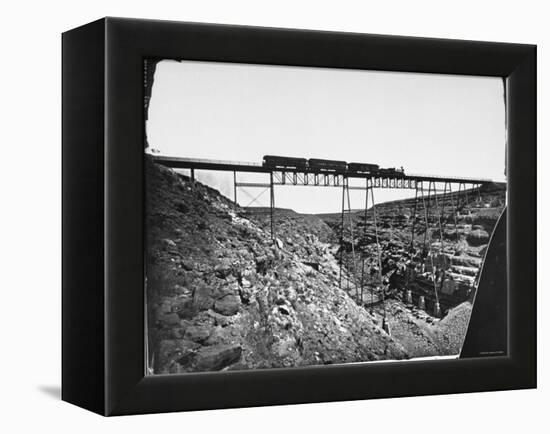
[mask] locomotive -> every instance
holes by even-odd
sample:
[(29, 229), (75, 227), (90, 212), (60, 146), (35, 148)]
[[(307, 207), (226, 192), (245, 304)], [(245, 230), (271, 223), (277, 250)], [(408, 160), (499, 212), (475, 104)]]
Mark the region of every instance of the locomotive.
[(392, 168), (379, 169), (377, 173), (378, 175), (383, 176), (388, 176), (397, 177), (404, 176), (405, 174), (404, 169), (401, 167), (400, 169)]
[(267, 168), (283, 170), (296, 170), (338, 173), (346, 173), (369, 174), (380, 176), (405, 176), (404, 168), (397, 169), (395, 168), (380, 168), (377, 164), (353, 162), (349, 163), (342, 161), (334, 160), (316, 159), (312, 158), (310, 159), (280, 156), (267, 155), (263, 157), (263, 166)]

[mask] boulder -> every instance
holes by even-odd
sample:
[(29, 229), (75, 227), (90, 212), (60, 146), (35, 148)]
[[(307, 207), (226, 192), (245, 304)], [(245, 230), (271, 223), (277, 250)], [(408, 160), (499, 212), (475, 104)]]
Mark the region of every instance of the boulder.
[(228, 316), (234, 315), (238, 312), (240, 304), (240, 297), (231, 294), (217, 300), (214, 304), (214, 310), (219, 313)]
[(475, 281), (475, 276), (471, 276), (463, 274), (460, 274), (452, 272), (447, 272), (447, 275), (452, 278), (455, 282), (462, 283), (468, 286), (474, 285)]
[(182, 213), (186, 213), (189, 211), (189, 207), (184, 201), (180, 200), (176, 200), (172, 203), (174, 203), (174, 208), (180, 212)]
[(480, 267), (481, 263), (481, 259), (479, 258), (464, 255), (462, 256), (452, 256), (450, 257), (452, 266), (453, 265), (472, 267)]
[(237, 362), (241, 359), (242, 349), (239, 345), (225, 345), (221, 344), (202, 348), (196, 353), (195, 363), (197, 371), (217, 371)]
[(174, 363), (185, 364), (189, 363), (194, 354), (195, 350), (201, 346), (193, 342), (182, 339), (166, 339), (159, 342), (156, 365), (162, 368), (159, 373), (166, 373), (170, 365)]
[(194, 269), (194, 265), (192, 261), (188, 260), (184, 260), (180, 262), (183, 269), (187, 271), (191, 271)]
[(224, 279), (229, 275), (232, 273), (232, 263), (230, 260), (226, 259), (222, 259), (220, 263), (215, 266), (214, 271), (217, 277)]
[(163, 239), (163, 244), (166, 249), (172, 249), (177, 248), (177, 246), (175, 242), (173, 240), (169, 239)]
[(296, 343), (295, 339), (291, 337), (286, 338), (278, 341), (274, 343), (271, 349), (273, 353), (277, 355), (277, 357), (282, 358), (288, 357), (293, 355), (297, 351), (296, 347)]
[(231, 319), (219, 313), (215, 312), (212, 310), (208, 310), (207, 313), (209, 317), (213, 320), (214, 324), (214, 325), (218, 326), (225, 327), (231, 323)]
[(160, 321), (163, 326), (171, 327), (175, 325), (179, 325), (180, 323), (180, 317), (175, 313), (171, 313), (167, 314), (164, 314), (161, 318), (160, 316)]
[(177, 284), (173, 287), (175, 293), (181, 295), (186, 296), (190, 296), (192, 295), (192, 291), (188, 288), (184, 286)]
[(211, 346), (223, 343), (227, 338), (230, 338), (231, 332), (230, 328), (224, 327), (218, 325), (213, 327), (208, 338), (203, 344)]
[[(449, 228), (443, 230), (443, 232), (445, 239), (450, 240), (456, 240), (462, 235), (464, 235), (464, 231), (459, 229), (455, 230), (454, 227), (449, 229)], [(439, 231), (437, 230), (434, 234), (437, 236)]]
[(170, 336), (175, 339), (182, 339), (184, 338), (185, 328), (183, 327), (173, 327), (170, 331)]
[(179, 317), (183, 319), (189, 319), (193, 317), (196, 312), (194, 306), (192, 297), (182, 297), (177, 299), (174, 303), (173, 308)]
[(265, 275), (269, 270), (270, 266), (268, 258), (266, 255), (262, 255), (256, 258), (256, 272), (260, 274)]
[(213, 307), (214, 303), (213, 292), (214, 292), (212, 288), (208, 286), (203, 284), (199, 284), (195, 289), (193, 295), (193, 305), (195, 309), (200, 310), (207, 310)]
[(209, 338), (210, 334), (210, 329), (205, 326), (190, 326), (185, 329), (184, 338), (194, 342), (201, 343), (205, 341)]
[(167, 314), (171, 313), (172, 309), (172, 305), (170, 301), (171, 300), (164, 300), (156, 306), (155, 311), (155, 318), (157, 321), (161, 321), (164, 315)]
[(215, 287), (212, 295), (214, 299), (220, 299), (225, 297), (229, 295), (235, 295), (239, 294), (240, 289), (239, 285), (236, 281), (229, 284), (224, 283)]
[(489, 240), (489, 235), (485, 230), (479, 229), (475, 229), (470, 232), (467, 237), (467, 240), (469, 244), (476, 246), (487, 244)]
[(450, 269), (451, 271), (456, 273), (459, 274), (471, 276), (476, 276), (480, 268), (476, 267), (472, 267), (462, 266), (453, 265)]

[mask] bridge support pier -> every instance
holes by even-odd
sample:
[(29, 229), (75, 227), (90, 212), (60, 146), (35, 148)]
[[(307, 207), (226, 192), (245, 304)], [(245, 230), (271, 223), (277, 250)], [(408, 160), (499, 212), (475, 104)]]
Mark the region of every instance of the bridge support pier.
[(270, 222), (271, 238), (273, 241), (275, 237), (274, 228), (274, 210), (275, 206), (274, 189), (273, 176), (273, 172), (270, 172)]
[(481, 184), (477, 184), (478, 200), (478, 204), (481, 206), (482, 203), (481, 190), (482, 185)]
[[(345, 204), (345, 184), (342, 188), (342, 193), (341, 216), (340, 240), (340, 249), (339, 268), (340, 266), (339, 275), (339, 287), (342, 288), (343, 261), (344, 239), (344, 226)], [(349, 283), (349, 276), (348, 281)]]
[(382, 328), (388, 335), (392, 335), (391, 334), (389, 323), (385, 317), (384, 316), (382, 324)]
[(237, 205), (237, 182), (236, 171), (233, 172), (234, 188), (234, 204)]
[(418, 308), (422, 310), (426, 309), (425, 308), (425, 300), (424, 296), (420, 296), (419, 299), (418, 304)]
[(418, 182), (415, 182), (415, 192), (414, 207), (412, 215), (411, 241), (410, 247), (410, 251), (412, 252), (414, 248), (415, 228), (417, 214), (418, 194), (419, 189), (418, 186)]

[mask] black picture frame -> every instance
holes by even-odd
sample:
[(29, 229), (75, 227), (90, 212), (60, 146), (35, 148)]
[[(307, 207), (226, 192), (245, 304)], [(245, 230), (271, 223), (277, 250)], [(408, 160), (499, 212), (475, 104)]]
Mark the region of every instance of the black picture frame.
[[(536, 46), (530, 45), (341, 33), (113, 18), (105, 18), (62, 34), (63, 196), (62, 399), (103, 415), (114, 415), (375, 398), (504, 390), (536, 387)], [(143, 58), (165, 58), (211, 61), (489, 76), (506, 79), (508, 136), (507, 165), (508, 191), (508, 355), (452, 360), (328, 366), (285, 369), (146, 376), (144, 365), (144, 301), (143, 290), (144, 261)]]

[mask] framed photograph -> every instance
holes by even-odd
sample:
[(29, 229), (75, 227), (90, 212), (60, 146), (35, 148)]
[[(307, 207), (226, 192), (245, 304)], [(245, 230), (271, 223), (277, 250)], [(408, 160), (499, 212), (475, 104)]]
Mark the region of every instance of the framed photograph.
[(103, 415), (112, 415), (530, 388), (536, 385), (536, 47), (528, 45), (108, 18), (63, 33), (63, 399)]

